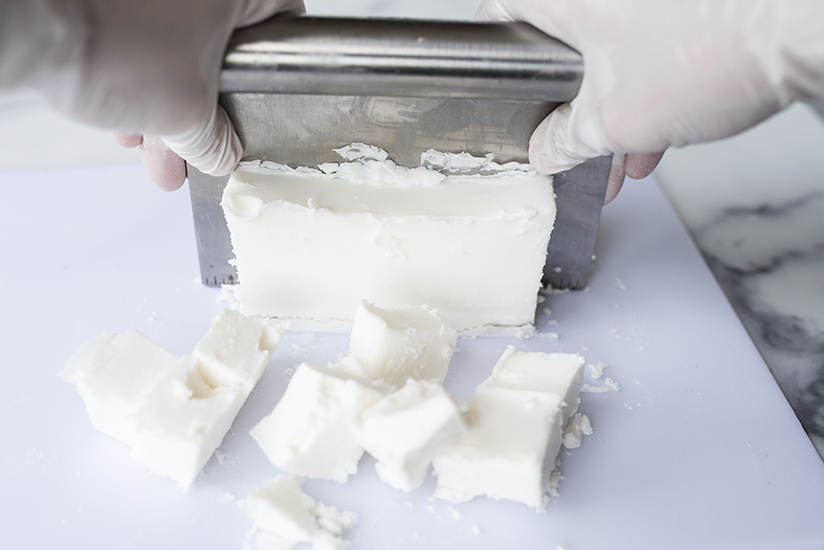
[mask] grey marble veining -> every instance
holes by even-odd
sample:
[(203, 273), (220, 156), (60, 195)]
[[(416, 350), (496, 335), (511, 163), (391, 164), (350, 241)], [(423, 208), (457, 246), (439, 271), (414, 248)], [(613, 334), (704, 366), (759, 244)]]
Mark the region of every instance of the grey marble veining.
[(717, 220), (694, 232), (694, 237), (710, 267), (725, 291), (820, 455), (824, 456), (824, 190), (783, 204), (771, 205), (767, 204), (754, 208), (727, 208)]
[(720, 142), (668, 152), (658, 172), (658, 176), (704, 257), (759, 350), (817, 450), (824, 460), (824, 125), (811, 108), (796, 106), (744, 135)]

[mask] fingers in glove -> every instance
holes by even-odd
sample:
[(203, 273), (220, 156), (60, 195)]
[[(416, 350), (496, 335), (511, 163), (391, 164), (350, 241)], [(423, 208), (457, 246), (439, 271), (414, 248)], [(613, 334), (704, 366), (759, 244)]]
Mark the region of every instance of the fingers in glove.
[(621, 189), (625, 180), (625, 176), (634, 179), (642, 179), (650, 175), (663, 156), (665, 152), (658, 152), (656, 153), (626, 154), (614, 154), (604, 199), (604, 205), (610, 203), (617, 195)]
[(203, 123), (185, 132), (172, 136), (164, 136), (163, 140), (168, 148), (204, 173), (216, 176), (226, 175), (232, 172), (239, 162), (242, 155), (242, 146), (240, 140), (235, 132), (232, 124), (222, 107), (217, 106), (210, 117)]
[(140, 147), (141, 159), (148, 178), (155, 186), (164, 191), (173, 191), (178, 189), (184, 184), (186, 177), (186, 168), (185, 161), (167, 147), (159, 137), (144, 136)]
[(110, 131), (110, 134), (114, 140), (119, 146), (130, 149), (139, 146), (143, 142), (143, 138), (142, 134), (124, 134), (114, 131)]
[(610, 154), (611, 150), (603, 141), (597, 119), (586, 115), (576, 108), (574, 102), (561, 105), (539, 124), (531, 137), (529, 145), (529, 155), (530, 163), (543, 173), (551, 174), (571, 169), (588, 159)]
[(625, 163), (625, 155), (618, 153), (613, 154), (611, 166), (606, 188), (603, 205), (611, 203), (622, 188), (625, 178), (625, 171), (624, 167)]
[(235, 25), (239, 27), (253, 24), (261, 21), (271, 16), (275, 13), (284, 13), (301, 14), (306, 12), (303, 0), (246, 0), (241, 4)]
[(664, 155), (664, 151), (655, 153), (627, 154), (624, 163), (624, 171), (629, 178), (636, 179), (642, 179), (650, 175), (657, 166)]

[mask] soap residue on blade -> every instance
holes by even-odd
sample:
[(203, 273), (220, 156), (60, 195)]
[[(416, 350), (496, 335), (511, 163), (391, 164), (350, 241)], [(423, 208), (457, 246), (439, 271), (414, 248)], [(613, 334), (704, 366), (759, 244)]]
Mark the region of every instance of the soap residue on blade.
[(430, 149), (421, 154), (421, 165), (451, 173), (482, 173), (486, 174), (498, 172), (513, 171), (519, 171), (529, 173), (538, 173), (531, 165), (515, 162), (501, 164), (494, 162), (495, 154), (490, 152), (483, 157), (476, 157), (464, 152), (455, 154)]

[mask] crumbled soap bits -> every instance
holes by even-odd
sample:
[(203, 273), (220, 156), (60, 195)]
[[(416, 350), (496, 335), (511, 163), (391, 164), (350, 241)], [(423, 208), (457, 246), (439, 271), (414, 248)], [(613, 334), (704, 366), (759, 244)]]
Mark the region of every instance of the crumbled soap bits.
[(562, 441), (565, 448), (572, 449), (580, 447), (584, 436), (592, 435), (594, 432), (589, 418), (581, 413), (576, 413), (570, 420), (564, 431)]
[(185, 488), (191, 484), (220, 444), (238, 412), (260, 377), (282, 335), (282, 329), (266, 321), (248, 318), (234, 311), (223, 310), (214, 321), (210, 329), (191, 355), (176, 356), (133, 329), (120, 334), (102, 333), (80, 347), (67, 363), (60, 375), (66, 381), (74, 384), (83, 398), (92, 423), (99, 430), (131, 446), (133, 459), (160, 474), (176, 480), (179, 486)]
[(300, 542), (310, 542), (315, 550), (345, 550), (351, 544), (340, 536), (358, 522), (358, 514), (348, 511), (340, 511), (336, 508), (316, 501), (302, 490), (300, 482), (291, 477), (278, 477), (270, 480), (249, 495), (245, 502), (248, 514), (254, 519), (254, 528), (251, 536), (255, 550), (267, 550), (273, 548), (285, 549)]
[[(426, 166), (411, 169), (397, 166), (380, 151), (361, 144), (339, 150), (344, 161), (321, 166), (320, 170), (290, 167), (267, 162), (243, 163), (232, 175), (223, 195), (222, 204), (231, 236), (240, 283), (235, 293), (243, 313), (318, 322), (351, 321), (360, 299), (393, 308), (424, 304), (437, 309), (445, 323), (459, 331), (486, 326), (521, 326), (533, 323), (547, 249), (556, 213), (551, 179), (528, 166), (512, 163), (501, 166), (488, 159), (432, 153), (424, 159)], [(447, 174), (440, 170), (446, 165), (459, 174)]]

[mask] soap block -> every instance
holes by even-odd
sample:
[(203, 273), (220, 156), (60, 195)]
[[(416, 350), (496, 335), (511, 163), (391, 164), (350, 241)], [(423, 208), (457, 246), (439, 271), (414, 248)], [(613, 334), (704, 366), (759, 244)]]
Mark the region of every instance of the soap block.
[(387, 160), (360, 159), (323, 166), (323, 171), (306, 168), (295, 169), (267, 162), (241, 165), (230, 177), (221, 201), (230, 232), (240, 283), (234, 294), (245, 314), (321, 322), (352, 321), (360, 299), (392, 309), (424, 304), (437, 309), (444, 323), (460, 331), (489, 326), (520, 326), (533, 323), (548, 244), (556, 213), (551, 178), (526, 167), (504, 167), (492, 172), (445, 175), (432, 168), (402, 168)]
[(299, 542), (311, 542), (315, 550), (344, 550), (350, 546), (350, 542), (342, 539), (341, 535), (358, 521), (358, 514), (348, 511), (340, 511), (336, 508), (316, 501), (302, 490), (300, 482), (291, 477), (277, 477), (267, 482), (249, 495), (246, 501), (247, 512), (253, 519), (258, 541), (268, 539), (260, 536), (268, 534), (278, 538), (269, 546), (279, 548), (288, 548)]
[(383, 387), (339, 369), (302, 363), (295, 371), (283, 396), (271, 413), (259, 422), (250, 432), (271, 462), (279, 468), (291, 474), (344, 482), (357, 471), (357, 463), (363, 453), (362, 447), (357, 443), (348, 426), (349, 422), (383, 397), (389, 391)]
[(213, 321), (212, 326), (193, 354), (178, 357), (133, 329), (118, 335), (103, 332), (79, 348), (61, 373), (62, 379), (75, 384), (84, 401), (93, 426), (131, 446), (133, 459), (160, 474), (175, 479), (183, 489), (191, 484), (221, 442), (246, 399), (261, 375), (282, 334), (281, 329), (264, 320), (249, 319), (239, 313), (225, 310)]
[(457, 438), (466, 433), (467, 429), (458, 406), (441, 385), (433, 381), (409, 379), (404, 387), (382, 399), (365, 411), (361, 418), (353, 423), (352, 430), (358, 443), (377, 460), (376, 471), (381, 479), (397, 489), (409, 492), (422, 484), (429, 466), (433, 458), (448, 448)]
[(469, 402), (467, 416), (472, 419), (468, 433), (461, 437), (446, 451), (433, 460), (433, 467), (438, 479), (435, 497), (461, 503), (481, 494), (496, 499), (506, 499), (521, 502), (540, 510), (544, 509), (544, 495), (546, 487), (546, 474), (553, 466), (545, 464), (553, 460), (560, 448), (562, 433), (561, 397), (552, 393), (497, 387), (479, 386)]
[(355, 314), (350, 339), (349, 358), (358, 364), (365, 376), (396, 386), (403, 386), (408, 378), (432, 380), (442, 384), (457, 341), (457, 332), (442, 323), (437, 313), (422, 306), (391, 309), (377, 307), (362, 300)]
[(272, 353), (277, 346), (283, 334), (283, 328), (267, 320), (248, 317), (234, 310), (224, 309), (213, 322), (208, 332), (193, 350), (193, 354), (199, 365), (200, 373), (206, 383), (211, 386), (222, 386), (239, 385), (250, 391), (262, 374)]
[(583, 383), (583, 372), (586, 359), (579, 354), (532, 352), (519, 352), (509, 345), (496, 364), (491, 375), (482, 385), (489, 387), (499, 387), (549, 392), (560, 396), (563, 400), (563, 423), (576, 412), (579, 400), (578, 395)]
[(181, 487), (188, 487), (196, 478), (226, 434), (248, 395), (247, 384), (209, 386), (201, 376), (198, 363), (191, 354), (179, 358), (174, 366), (164, 371), (138, 407), (134, 415), (136, 425), (140, 428), (132, 445), (131, 457), (135, 461), (148, 467), (154, 472), (176, 480)]
[(119, 334), (103, 332), (81, 346), (68, 361), (60, 375), (65, 381), (75, 384), (77, 390), (83, 399), (92, 424), (98, 430), (128, 445), (133, 445), (138, 430), (135, 424), (134, 413), (147, 394), (154, 386), (154, 381), (165, 371), (173, 368), (180, 358), (154, 342), (138, 331), (131, 329)]

